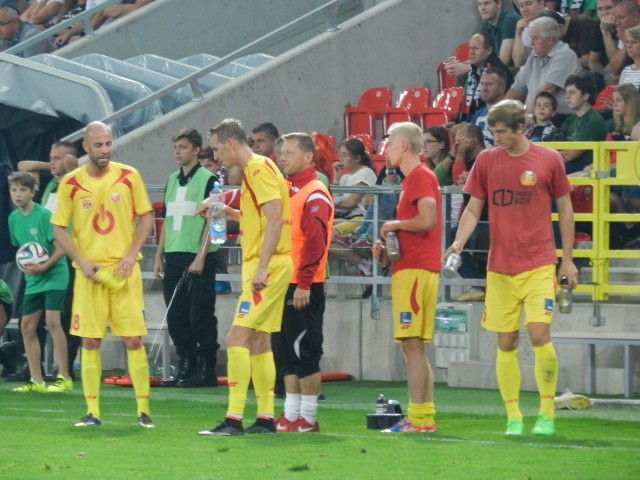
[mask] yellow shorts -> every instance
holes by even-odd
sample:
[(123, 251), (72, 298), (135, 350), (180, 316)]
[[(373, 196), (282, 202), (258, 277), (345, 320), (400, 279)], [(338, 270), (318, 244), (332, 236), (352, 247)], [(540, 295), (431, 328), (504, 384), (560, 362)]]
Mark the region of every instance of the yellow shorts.
[(77, 272), (74, 283), (74, 292), (70, 333), (83, 338), (105, 338), (108, 321), (113, 336), (128, 337), (144, 336), (147, 332), (144, 321), (144, 301), (142, 281), (140, 266), (136, 263), (124, 287), (119, 292), (113, 292), (101, 284), (95, 284), (84, 276), (81, 272)]
[(509, 275), (492, 272), (487, 272), (487, 286), (484, 310), (481, 325), (488, 330), (498, 332), (514, 332), (519, 330), (522, 306), (524, 306), (525, 320), (525, 325), (531, 322), (551, 324), (554, 307), (556, 280), (555, 265), (548, 265), (514, 275)]
[(356, 216), (347, 220), (337, 221), (333, 226), (333, 231), (338, 233), (342, 235), (346, 235), (352, 233), (359, 228), (361, 224), (364, 217), (362, 216)]
[(425, 342), (431, 342), (433, 335), (438, 289), (439, 273), (421, 269), (406, 269), (393, 274), (391, 283), (392, 305), (392, 314), (394, 330), (394, 340), (398, 342), (403, 339), (415, 337), (420, 338)]
[(258, 261), (244, 264), (242, 270), (242, 292), (238, 300), (236, 313), (232, 325), (247, 327), (257, 332), (268, 333), (279, 332), (281, 327), (285, 296), (291, 279), (293, 268), (291, 256), (279, 255), (271, 258), (269, 266), (267, 285), (259, 294), (254, 295), (251, 288), (253, 278), (257, 269)]

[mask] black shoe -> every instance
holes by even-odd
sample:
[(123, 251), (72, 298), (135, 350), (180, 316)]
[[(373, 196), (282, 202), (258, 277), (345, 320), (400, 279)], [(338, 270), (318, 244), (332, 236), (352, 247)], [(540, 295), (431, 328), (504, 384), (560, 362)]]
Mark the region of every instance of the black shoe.
[(215, 370), (216, 364), (216, 357), (211, 355), (205, 356), (198, 356), (198, 366), (195, 374), (188, 378), (178, 381), (176, 386), (180, 388), (218, 387), (218, 381)]
[(4, 380), (8, 382), (19, 382), (24, 383), (29, 381), (31, 377), (29, 369), (26, 364), (21, 371), (5, 376)]
[(252, 425), (245, 430), (245, 434), (276, 434), (276, 429), (275, 424), (273, 419), (268, 419), (258, 418), (253, 425)]
[(0, 364), (3, 368), (3, 376), (5, 377), (9, 375), (15, 374), (16, 370), (16, 366), (18, 354), (17, 349), (16, 342), (12, 341), (11, 342), (7, 342), (0, 346)]
[(178, 370), (177, 374), (174, 377), (166, 379), (161, 382), (161, 386), (166, 387), (175, 387), (177, 383), (188, 378), (192, 377), (196, 372), (196, 361), (194, 357), (179, 357)]
[(217, 426), (209, 430), (199, 431), (197, 435), (227, 436), (234, 436), (243, 435), (245, 432), (240, 421), (234, 420), (226, 419)]

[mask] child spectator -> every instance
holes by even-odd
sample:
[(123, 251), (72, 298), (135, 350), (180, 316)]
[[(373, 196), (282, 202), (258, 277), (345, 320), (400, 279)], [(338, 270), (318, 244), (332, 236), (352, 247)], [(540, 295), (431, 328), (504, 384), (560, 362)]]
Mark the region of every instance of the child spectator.
[(525, 134), (528, 139), (533, 142), (539, 142), (543, 141), (545, 137), (555, 131), (556, 128), (552, 121), (553, 116), (556, 114), (557, 104), (556, 98), (548, 92), (544, 91), (539, 91), (535, 98), (534, 110), (533, 117), (536, 124), (529, 128)]
[[(35, 179), (27, 172), (14, 172), (8, 177), (11, 199), (16, 208), (9, 218), (9, 227), (12, 243), (17, 247), (32, 241), (36, 241), (52, 254), (44, 264), (30, 264), (23, 267), (26, 274), (26, 288), (22, 312), (21, 327), (31, 378), (26, 384), (13, 390), (20, 393), (31, 392), (65, 392), (73, 389), (73, 382), (69, 376), (66, 338), (60, 322), (61, 311), (63, 307), (69, 278), (68, 266), (63, 251), (54, 240), (52, 224), (50, 222), (51, 213), (33, 201), (35, 194)], [(59, 372), (55, 383), (46, 387), (42, 376), (41, 359), (41, 348), (35, 331), (43, 310), (45, 310), (45, 321), (53, 341), (55, 359)]]
[(637, 125), (640, 120), (640, 94), (636, 88), (630, 84), (623, 84), (617, 86), (614, 90), (612, 97), (613, 103), (613, 111), (614, 129), (612, 133), (612, 139), (617, 141), (636, 140), (640, 137), (640, 126)]

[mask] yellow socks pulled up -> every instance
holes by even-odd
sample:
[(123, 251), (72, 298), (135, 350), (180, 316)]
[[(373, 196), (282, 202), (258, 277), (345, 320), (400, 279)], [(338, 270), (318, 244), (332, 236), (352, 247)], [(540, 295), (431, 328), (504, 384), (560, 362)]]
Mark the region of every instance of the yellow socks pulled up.
[(558, 369), (558, 363), (555, 349), (552, 343), (550, 342), (541, 346), (533, 347), (535, 359), (535, 377), (540, 396), (540, 407), (539, 414), (544, 414), (553, 420), (555, 412), (554, 409), (554, 399), (557, 385)]
[(229, 395), (229, 403), (227, 412), (227, 416), (240, 420), (243, 418), (249, 384), (251, 377), (252, 364), (249, 349), (242, 347), (229, 347), (227, 350), (227, 356), (228, 360), (227, 364)]
[(137, 407), (137, 415), (139, 416), (143, 413), (150, 415), (149, 401), (150, 395), (150, 385), (148, 360), (144, 346), (137, 350), (127, 350), (127, 354), (128, 368), (134, 389)]
[(267, 352), (259, 355), (251, 356), (251, 377), (253, 384), (257, 402), (257, 417), (270, 418), (274, 418), (274, 387), (276, 374), (273, 353)]
[(498, 348), (496, 358), (496, 368), (497, 380), (501, 396), (507, 412), (508, 421), (515, 419), (521, 421), (523, 417), (519, 407), (519, 395), (521, 379), (521, 375), (518, 358), (518, 350), (508, 351), (503, 351)]
[(91, 413), (94, 418), (100, 419), (100, 408), (99, 404), (100, 396), (100, 385), (102, 372), (100, 350), (87, 350), (82, 347), (81, 354), (81, 369), (83, 392), (87, 407), (87, 414)]

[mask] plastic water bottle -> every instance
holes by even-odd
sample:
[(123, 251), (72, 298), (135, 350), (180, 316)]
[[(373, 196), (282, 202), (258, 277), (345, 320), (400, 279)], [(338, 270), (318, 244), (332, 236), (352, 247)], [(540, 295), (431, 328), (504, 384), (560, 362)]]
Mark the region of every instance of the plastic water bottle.
[(559, 312), (565, 314), (571, 313), (572, 309), (572, 292), (569, 288), (568, 283), (568, 279), (566, 276), (562, 276), (560, 282), (560, 289), (558, 295), (558, 302)]
[(449, 279), (454, 278), (462, 262), (461, 255), (454, 252), (451, 252), (447, 258), (442, 273), (444, 277)]
[(392, 263), (400, 259), (401, 255), (397, 232), (393, 231), (387, 232), (385, 241), (386, 245), (387, 252), (387, 256)]
[(224, 196), (219, 182), (215, 182), (209, 196), (209, 233), (211, 244), (221, 245), (225, 243), (227, 239), (227, 229)]
[(376, 414), (383, 414), (387, 413), (388, 408), (388, 404), (383, 394), (380, 394), (376, 402)]

